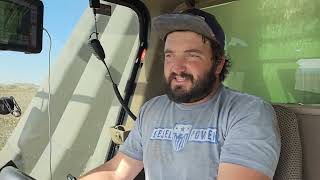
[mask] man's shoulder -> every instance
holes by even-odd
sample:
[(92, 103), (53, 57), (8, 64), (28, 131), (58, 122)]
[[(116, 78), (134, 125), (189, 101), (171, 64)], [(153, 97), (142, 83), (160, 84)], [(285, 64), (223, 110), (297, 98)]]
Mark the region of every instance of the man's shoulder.
[(247, 93), (236, 90), (226, 87), (224, 87), (224, 95), (226, 99), (233, 100), (237, 100), (237, 102), (241, 101), (242, 102), (250, 102), (254, 101), (265, 102), (262, 98), (255, 95), (254, 95)]
[(238, 109), (249, 108), (253, 108), (257, 109), (261, 107), (263, 107), (269, 109), (270, 109), (271, 105), (270, 103), (266, 101), (262, 98), (254, 95), (228, 88), (229, 87), (224, 87), (224, 90), (222, 96), (223, 101), (229, 106), (231, 105), (233, 106), (237, 106), (240, 108)]

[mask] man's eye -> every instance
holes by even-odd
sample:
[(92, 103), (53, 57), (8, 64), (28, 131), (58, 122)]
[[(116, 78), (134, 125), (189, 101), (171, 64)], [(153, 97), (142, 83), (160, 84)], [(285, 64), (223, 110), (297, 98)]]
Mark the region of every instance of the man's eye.
[(171, 58), (173, 56), (170, 54), (165, 54), (165, 58)]
[(199, 55), (194, 53), (190, 53), (189, 55), (188, 53), (188, 57), (193, 58), (200, 58), (200, 56)]

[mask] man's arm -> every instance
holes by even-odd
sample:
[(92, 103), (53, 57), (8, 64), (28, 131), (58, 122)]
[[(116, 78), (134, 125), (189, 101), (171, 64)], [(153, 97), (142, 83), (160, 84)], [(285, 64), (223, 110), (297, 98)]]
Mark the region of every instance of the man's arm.
[(260, 180), (270, 180), (270, 178), (268, 176), (253, 169), (249, 168), (239, 165), (228, 163), (222, 163), (219, 165), (218, 176), (217, 180)]
[(280, 153), (280, 137), (277, 120), (274, 113), (272, 106), (259, 99), (255, 100), (254, 99), (247, 103), (243, 103), (241, 112), (235, 115), (230, 121), (229, 127), (226, 133), (224, 144), (221, 148), (220, 163), (218, 174), (220, 174), (221, 180), (233, 179), (272, 179), (274, 175), (277, 165)]
[(116, 156), (109, 161), (98, 167), (92, 170), (85, 175), (80, 178), (80, 180), (123, 180), (132, 179), (137, 176), (140, 171), (142, 170), (143, 166), (143, 165), (142, 161), (136, 160), (120, 152), (118, 152)]

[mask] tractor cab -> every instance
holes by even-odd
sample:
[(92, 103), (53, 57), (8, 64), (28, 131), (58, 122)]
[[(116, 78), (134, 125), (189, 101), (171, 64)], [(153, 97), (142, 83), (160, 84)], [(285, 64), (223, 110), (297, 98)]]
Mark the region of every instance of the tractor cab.
[[(136, 0), (103, 0), (90, 2), (58, 56), (49, 76), (43, 77), (44, 81), (36, 91), (30, 103), (23, 109), (19, 122), (13, 127), (0, 150), (0, 179), (9, 177), (4, 172), (7, 166), (14, 167), (13, 173), (9, 169), (9, 176), (18, 174), (18, 178), (47, 180), (52, 179), (60, 180), (79, 176), (111, 159), (115, 154), (129, 133), (143, 103), (154, 97), (164, 93), (163, 65), (164, 43), (151, 27), (152, 18), (165, 13), (179, 12), (195, 7), (215, 15), (225, 32), (225, 50), (231, 61), (231, 68), (223, 84), (230, 88), (260, 97), (272, 104), (277, 114), (280, 129), (282, 144), (280, 158), (274, 179), (302, 179), (315, 180), (320, 178), (320, 156), (320, 138), (318, 134), (320, 127), (320, 17), (318, 13), (320, 6), (319, 0), (267, 0), (164, 0), (158, 1)], [(32, 53), (37, 53), (42, 46), (36, 46)], [(20, 46), (16, 50), (25, 51), (29, 50)], [(144, 179), (142, 171), (136, 179)]]

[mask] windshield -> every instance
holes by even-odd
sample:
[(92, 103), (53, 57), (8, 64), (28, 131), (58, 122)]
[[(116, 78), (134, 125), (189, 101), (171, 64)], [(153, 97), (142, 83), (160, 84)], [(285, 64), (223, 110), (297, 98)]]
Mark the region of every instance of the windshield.
[[(4, 165), (7, 161), (12, 160), (21, 170), (37, 179), (50, 179), (50, 173), (54, 179), (65, 179), (69, 173), (76, 177), (104, 162), (111, 142), (110, 132), (109, 128), (114, 125), (118, 117), (121, 107), (114, 93), (111, 82), (103, 63), (94, 56), (88, 45), (89, 36), (95, 31), (94, 16), (91, 8), (87, 8), (63, 48), (60, 52), (56, 62), (52, 67), (50, 81), (50, 104), (49, 100), (49, 85), (46, 78), (35, 93), (34, 97), (18, 123), (7, 140), (0, 153), (0, 166)], [(112, 78), (118, 86), (120, 93), (124, 96), (125, 88), (133, 67), (139, 45), (139, 23), (138, 18), (133, 10), (119, 5), (111, 4), (111, 17), (104, 15), (97, 15), (97, 27), (100, 40), (106, 55), (106, 62), (111, 72)], [(51, 144), (49, 140), (49, 133), (51, 138)], [(91, 38), (95, 38), (94, 33)]]
[(216, 16), (224, 29), (226, 33), (226, 39), (227, 51), (231, 59), (232, 67), (225, 84), (232, 88), (262, 97), (269, 102), (278, 103), (320, 104), (320, 18), (319, 14), (320, 6), (318, 0), (308, 0), (307, 2), (302, 0), (257, 0), (253, 1), (249, 0), (242, 0), (215, 7), (206, 8), (205, 11), (212, 13)]

